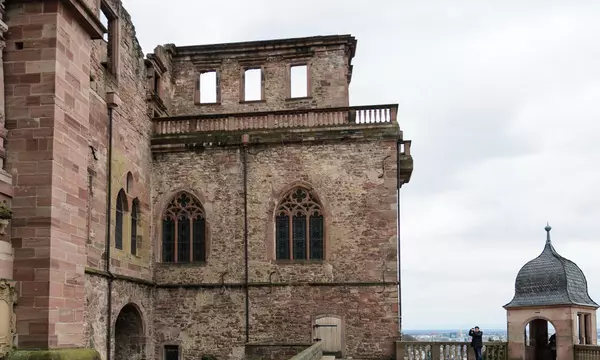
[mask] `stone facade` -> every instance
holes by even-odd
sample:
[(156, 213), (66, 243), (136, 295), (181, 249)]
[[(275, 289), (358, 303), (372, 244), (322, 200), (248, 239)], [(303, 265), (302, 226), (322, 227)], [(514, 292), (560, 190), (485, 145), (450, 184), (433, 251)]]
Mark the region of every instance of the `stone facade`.
[[(397, 190), (410, 179), (412, 164), (409, 148), (396, 122), (395, 107), (349, 108), (348, 91), (356, 42), (352, 36), (330, 36), (230, 44), (180, 47), (171, 44), (158, 47), (144, 58), (130, 16), (118, 0), (45, 0), (24, 2), (6, 1), (6, 21), (9, 28), (4, 54), (4, 94), (0, 100), (6, 102), (7, 152), (6, 185), (0, 185), (0, 198), (9, 200), (14, 213), (8, 235), (0, 239), (0, 276), (15, 281), (20, 300), (15, 310), (18, 349), (94, 348), (103, 359), (171, 359), (169, 351), (176, 351), (181, 360), (213, 355), (220, 359), (244, 359), (255, 349), (300, 349), (323, 337), (323, 350), (358, 359), (392, 358), (399, 329), (397, 263)], [(323, 218), (323, 255), (311, 260), (283, 260), (276, 258), (276, 213), (282, 199), (295, 188), (309, 192)], [(184, 192), (197, 202), (204, 230), (202, 261), (187, 263), (168, 262), (163, 251), (165, 211), (175, 196)], [(199, 103), (200, 75), (207, 71), (216, 71), (217, 101), (211, 104)], [(248, 69), (261, 69), (260, 100), (245, 101), (244, 72)], [(307, 96), (291, 98), (291, 66), (307, 66)]]

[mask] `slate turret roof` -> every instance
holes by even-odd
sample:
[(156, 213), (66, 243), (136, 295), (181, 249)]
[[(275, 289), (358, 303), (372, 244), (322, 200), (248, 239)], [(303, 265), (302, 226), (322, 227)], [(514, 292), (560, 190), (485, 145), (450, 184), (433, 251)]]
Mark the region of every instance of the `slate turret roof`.
[(590, 297), (588, 293), (587, 281), (581, 269), (573, 262), (559, 255), (554, 248), (550, 239), (550, 232), (551, 228), (548, 224), (545, 229), (547, 233), (547, 238), (545, 246), (542, 252), (539, 256), (525, 264), (518, 273), (515, 284), (515, 295), (511, 302), (505, 305), (505, 309), (521, 307), (554, 306), (559, 305), (573, 305), (599, 307)]

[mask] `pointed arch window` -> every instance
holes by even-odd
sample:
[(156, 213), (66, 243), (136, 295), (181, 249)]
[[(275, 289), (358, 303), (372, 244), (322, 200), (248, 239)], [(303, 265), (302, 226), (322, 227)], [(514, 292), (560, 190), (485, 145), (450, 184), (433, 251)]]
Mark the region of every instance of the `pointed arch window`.
[(162, 224), (162, 262), (177, 263), (202, 262), (206, 260), (206, 226), (205, 213), (202, 204), (193, 196), (186, 192), (181, 192), (174, 197), (168, 205), (163, 217)]
[(138, 241), (137, 237), (138, 237), (137, 229), (139, 222), (139, 210), (140, 206), (139, 201), (137, 198), (133, 200), (131, 212), (131, 255), (137, 255)]
[(324, 234), (325, 230), (323, 213), (321, 204), (311, 191), (303, 187), (296, 187), (287, 193), (279, 204), (277, 210), (275, 221), (276, 232), (276, 260), (320, 260), (324, 259)]
[(127, 210), (127, 198), (123, 189), (121, 189), (118, 194), (117, 198), (116, 207), (115, 230), (115, 248), (122, 250), (123, 248), (123, 234), (124, 228), (123, 230), (124, 221), (123, 221), (125, 213)]

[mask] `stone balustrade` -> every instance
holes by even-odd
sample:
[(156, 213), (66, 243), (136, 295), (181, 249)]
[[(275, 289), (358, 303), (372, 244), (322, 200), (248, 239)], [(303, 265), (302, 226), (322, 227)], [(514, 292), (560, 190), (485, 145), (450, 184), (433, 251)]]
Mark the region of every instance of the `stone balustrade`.
[(322, 348), (323, 345), (321, 341), (319, 341), (314, 344), (308, 348), (296, 355), (289, 359), (292, 360), (319, 360), (323, 357), (323, 353)]
[(390, 105), (357, 106), (353, 107), (286, 110), (263, 112), (255, 112), (224, 114), (208, 114), (188, 116), (182, 116), (154, 119), (154, 136), (184, 134), (203, 132), (214, 132), (247, 130), (301, 128), (349, 126), (370, 126), (378, 124), (397, 124), (397, 112), (398, 104)]
[(600, 346), (596, 345), (574, 345), (574, 360), (600, 360)]
[[(468, 342), (423, 342), (419, 341), (413, 342), (396, 342), (396, 346), (397, 360), (474, 360), (474, 354), (473, 350)], [(507, 342), (485, 342), (482, 352), (483, 356), (483, 360), (507, 360)]]

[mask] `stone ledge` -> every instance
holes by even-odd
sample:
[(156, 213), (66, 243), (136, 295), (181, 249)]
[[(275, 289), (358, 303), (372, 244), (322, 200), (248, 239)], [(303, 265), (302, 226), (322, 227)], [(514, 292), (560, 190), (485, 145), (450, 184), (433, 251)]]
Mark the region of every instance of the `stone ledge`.
[(45, 350), (16, 350), (8, 355), (7, 360), (101, 360), (100, 354), (96, 350), (84, 348), (82, 349), (67, 349)]
[(333, 128), (328, 127), (320, 128), (280, 129), (256, 130), (221, 131), (167, 135), (154, 135), (151, 141), (152, 152), (201, 151), (211, 148), (222, 147), (239, 147), (242, 143), (242, 135), (248, 134), (250, 138), (249, 146), (278, 146), (292, 144), (322, 144), (342, 142), (402, 140), (402, 132), (396, 124), (384, 124), (380, 125), (363, 126), (359, 127), (352, 126)]

